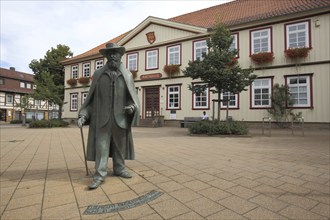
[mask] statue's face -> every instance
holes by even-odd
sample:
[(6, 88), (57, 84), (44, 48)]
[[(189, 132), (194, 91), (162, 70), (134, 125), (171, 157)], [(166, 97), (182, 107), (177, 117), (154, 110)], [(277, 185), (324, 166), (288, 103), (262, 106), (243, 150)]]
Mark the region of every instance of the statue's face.
[(111, 52), (106, 55), (107, 60), (107, 64), (110, 69), (114, 70), (119, 68), (120, 64), (121, 57), (120, 53), (116, 52)]

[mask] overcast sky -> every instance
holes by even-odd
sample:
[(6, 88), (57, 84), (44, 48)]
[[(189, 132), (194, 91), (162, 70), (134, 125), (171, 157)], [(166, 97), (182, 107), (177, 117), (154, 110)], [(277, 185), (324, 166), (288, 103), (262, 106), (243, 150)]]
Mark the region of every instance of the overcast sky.
[(15, 67), (17, 71), (32, 73), (31, 69), (28, 66), (33, 59), (38, 59), (43, 58), (46, 52), (53, 47), (55, 48), (59, 44), (64, 44), (70, 47), (75, 56), (87, 51), (121, 34), (134, 28), (149, 16), (159, 17), (165, 19), (228, 2), (228, 0), (170, 0), (166, 1), (136, 0), (123, 0), (111, 1), (89, 0), (90, 1), (79, 0), (0, 0), (1, 7), (1, 60), (1, 67), (6, 68)]

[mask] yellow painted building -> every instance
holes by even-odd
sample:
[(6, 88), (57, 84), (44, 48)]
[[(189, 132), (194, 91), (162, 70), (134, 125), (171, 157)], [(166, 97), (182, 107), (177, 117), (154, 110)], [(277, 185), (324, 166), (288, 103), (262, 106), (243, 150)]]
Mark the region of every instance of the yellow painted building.
[[(250, 122), (261, 122), (262, 118), (270, 116), (267, 111), (271, 105), (270, 99), (274, 84), (287, 85), (294, 99), (293, 110), (295, 114), (301, 112), (305, 122), (329, 125), (330, 121), (330, 103), (329, 99), (330, 89), (330, 47), (329, 43), (330, 23), (330, 2), (325, 0), (305, 1), (277, 1), (265, 0), (261, 1), (251, 0), (245, 1), (239, 0), (165, 20), (160, 18), (148, 17), (132, 30), (110, 41), (126, 47), (126, 53), (121, 61), (136, 75), (135, 84), (141, 106), (141, 120), (157, 115), (163, 116), (165, 124), (178, 124), (186, 117), (200, 117), (205, 110), (211, 118), (217, 110), (212, 101), (218, 96), (209, 92), (194, 94), (187, 88), (190, 83), (203, 83), (184, 76), (182, 72), (190, 60), (194, 60), (201, 56), (202, 52), (207, 52), (206, 40), (210, 35), (213, 26), (219, 20), (229, 27), (234, 38), (232, 47), (239, 50), (238, 61), (243, 68), (253, 66), (258, 77), (247, 90), (238, 94), (222, 94), (223, 98), (230, 97), (229, 114), (234, 120), (242, 120)], [(65, 81), (73, 78), (92, 77), (94, 70), (104, 65), (106, 61), (98, 51), (106, 45), (104, 43), (84, 53), (64, 61), (65, 69)], [(65, 84), (65, 99), (67, 103), (64, 107), (63, 118), (70, 120), (77, 118), (78, 111), (88, 92), (90, 84), (82, 84), (78, 81), (76, 85)], [(309, 47), (307, 57), (295, 59), (288, 58), (286, 54), (289, 48)], [(268, 52), (274, 54), (274, 61), (267, 63), (257, 64), (252, 60), (253, 55), (261, 52)], [(181, 72), (169, 76), (164, 70), (164, 65), (175, 64), (180, 66)], [(224, 120), (226, 116), (225, 110), (227, 106), (223, 106), (220, 119)]]

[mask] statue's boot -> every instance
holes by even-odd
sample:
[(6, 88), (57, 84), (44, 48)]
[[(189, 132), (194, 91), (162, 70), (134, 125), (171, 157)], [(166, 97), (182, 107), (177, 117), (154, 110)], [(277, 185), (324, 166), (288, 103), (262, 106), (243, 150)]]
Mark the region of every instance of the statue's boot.
[(93, 179), (92, 183), (87, 187), (91, 190), (98, 188), (103, 182), (103, 180), (99, 179)]

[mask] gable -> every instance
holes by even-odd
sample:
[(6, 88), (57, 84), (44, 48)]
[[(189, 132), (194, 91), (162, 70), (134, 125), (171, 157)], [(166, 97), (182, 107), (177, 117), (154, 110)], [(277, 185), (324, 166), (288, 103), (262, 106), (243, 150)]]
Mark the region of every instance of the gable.
[[(182, 24), (152, 17), (148, 17), (147, 19), (137, 26), (137, 27), (130, 31), (131, 32), (118, 42), (118, 43), (126, 48), (126, 50), (132, 50), (130, 49), (145, 47), (153, 45), (159, 45), (180, 39), (188, 38), (194, 35), (199, 34), (207, 34), (207, 29)], [(147, 33), (148, 34), (154, 35), (154, 41), (148, 41)]]

